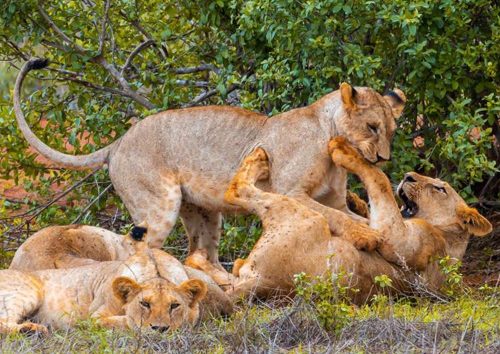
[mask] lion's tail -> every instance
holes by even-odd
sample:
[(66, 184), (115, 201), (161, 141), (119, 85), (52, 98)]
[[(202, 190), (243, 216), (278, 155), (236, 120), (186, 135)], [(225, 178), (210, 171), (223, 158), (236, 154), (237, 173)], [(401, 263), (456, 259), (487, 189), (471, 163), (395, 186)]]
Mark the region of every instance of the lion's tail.
[(41, 154), (52, 162), (61, 167), (72, 169), (82, 169), (99, 167), (108, 162), (109, 153), (116, 141), (108, 146), (91, 154), (78, 156), (62, 153), (50, 147), (40, 140), (32, 131), (28, 125), (21, 107), (20, 98), (21, 87), (24, 80), (29, 71), (45, 68), (48, 64), (48, 60), (44, 59), (34, 58), (25, 63), (19, 73), (15, 84), (14, 95), (14, 109), (19, 127), (25, 137), (31, 146)]

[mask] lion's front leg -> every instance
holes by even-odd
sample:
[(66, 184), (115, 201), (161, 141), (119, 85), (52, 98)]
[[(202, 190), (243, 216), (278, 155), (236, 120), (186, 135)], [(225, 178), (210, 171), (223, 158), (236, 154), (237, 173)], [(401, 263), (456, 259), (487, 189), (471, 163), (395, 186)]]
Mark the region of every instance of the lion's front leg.
[(38, 278), (27, 273), (15, 270), (0, 270), (0, 333), (37, 332), (46, 333), (48, 329), (44, 326), (30, 322), (21, 322), (31, 317), (39, 308), (43, 301), (43, 284)]
[(121, 316), (113, 316), (101, 317), (97, 318), (97, 322), (104, 327), (108, 328), (119, 329), (127, 329), (129, 328), (127, 318), (128, 317), (123, 315)]
[(398, 206), (393, 193), (391, 184), (387, 176), (376, 166), (366, 161), (344, 138), (338, 137), (331, 140), (329, 144), (329, 149), (333, 161), (336, 165), (340, 166), (357, 175), (361, 180), (366, 188), (370, 203), (370, 226), (375, 229), (383, 231), (386, 235), (401, 232), (404, 228), (404, 222), (400, 214)]

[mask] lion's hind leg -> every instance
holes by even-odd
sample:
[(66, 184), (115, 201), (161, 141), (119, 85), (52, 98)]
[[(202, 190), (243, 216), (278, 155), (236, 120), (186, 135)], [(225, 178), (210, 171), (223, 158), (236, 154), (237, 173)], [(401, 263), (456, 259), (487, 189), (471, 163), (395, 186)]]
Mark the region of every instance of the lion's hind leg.
[(40, 306), (43, 300), (43, 285), (39, 279), (27, 273), (14, 270), (2, 270), (0, 273), (0, 333), (19, 333), (36, 332), (44, 334), (47, 333), (47, 328), (42, 325), (30, 322), (19, 323), (25, 319), (30, 317)]
[(269, 168), (267, 155), (263, 149), (257, 148), (244, 159), (237, 172), (233, 178), (227, 191), (225, 192), (224, 199), (229, 203), (241, 206), (249, 210), (254, 211), (259, 206), (261, 197), (265, 193), (254, 186), (258, 180), (268, 178), (269, 172)]

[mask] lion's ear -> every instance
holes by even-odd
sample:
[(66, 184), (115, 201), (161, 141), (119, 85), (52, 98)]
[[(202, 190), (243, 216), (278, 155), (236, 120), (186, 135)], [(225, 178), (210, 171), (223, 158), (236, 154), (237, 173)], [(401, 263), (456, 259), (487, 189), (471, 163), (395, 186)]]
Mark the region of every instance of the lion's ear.
[(125, 303), (131, 299), (140, 292), (141, 286), (133, 280), (127, 277), (121, 276), (113, 280), (112, 287), (114, 295), (120, 299)]
[(474, 208), (469, 207), (465, 205), (460, 205), (462, 206), (457, 207), (457, 214), (459, 219), (462, 224), (468, 231), (470, 233), (475, 236), (484, 236), (488, 234), (492, 231), (492, 226), (490, 222), (484, 217)]
[(179, 288), (183, 291), (187, 292), (191, 299), (190, 307), (191, 307), (203, 299), (204, 299), (207, 293), (207, 285), (202, 281), (198, 279), (191, 279), (184, 282), (180, 284)]
[(393, 114), (396, 119), (400, 117), (404, 109), (406, 101), (406, 97), (402, 90), (397, 89), (394, 89), (394, 91), (390, 91), (383, 97), (390, 106)]
[(341, 82), (340, 89), (341, 97), (343, 105), (346, 110), (352, 110), (356, 108), (355, 97), (357, 93), (356, 91), (352, 86), (347, 83), (343, 82), (342, 84)]

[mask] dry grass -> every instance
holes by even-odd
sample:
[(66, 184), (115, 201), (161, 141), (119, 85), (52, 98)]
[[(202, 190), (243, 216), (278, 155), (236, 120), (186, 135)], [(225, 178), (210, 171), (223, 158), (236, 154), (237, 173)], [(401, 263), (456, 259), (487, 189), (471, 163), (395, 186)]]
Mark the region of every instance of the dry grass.
[[(196, 328), (179, 330), (168, 334), (112, 331), (97, 327), (90, 323), (83, 323), (76, 329), (65, 331), (57, 331), (45, 338), (18, 335), (1, 338), (0, 349), (1, 353), (38, 353), (125, 352), (150, 353), (157, 352), (194, 353), (223, 353), (306, 352), (354, 352), (377, 353), (385, 352), (398, 353), (434, 353), (449, 352), (472, 353), (500, 353), (499, 309), (497, 297), (487, 296), (481, 301), (467, 298), (444, 304), (413, 304), (414, 313), (407, 314), (408, 303), (390, 303), (389, 315), (381, 316), (375, 306), (364, 307), (357, 310), (350, 323), (337, 333), (329, 333), (322, 328), (316, 317), (314, 308), (298, 300), (287, 305), (271, 304), (243, 305), (229, 320), (213, 319), (200, 324)], [(496, 324), (487, 318), (466, 315), (470, 301), (490, 311), (496, 320)], [(427, 319), (439, 314), (443, 315), (437, 321)], [(401, 306), (407, 308), (403, 312)]]

